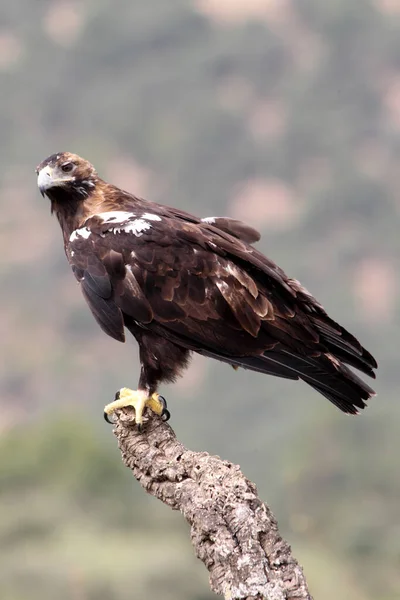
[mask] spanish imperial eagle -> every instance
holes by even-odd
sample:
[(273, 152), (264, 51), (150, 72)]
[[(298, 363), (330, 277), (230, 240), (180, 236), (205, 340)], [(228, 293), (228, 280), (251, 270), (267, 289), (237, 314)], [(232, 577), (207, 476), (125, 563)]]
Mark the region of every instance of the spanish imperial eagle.
[(65, 152), (51, 155), (36, 168), (40, 193), (48, 197), (62, 229), (65, 253), (92, 313), (102, 330), (118, 341), (125, 341), (125, 327), (139, 343), (141, 370), (137, 391), (121, 388), (113, 402), (105, 407), (106, 416), (122, 406), (134, 406), (136, 423), (140, 426), (145, 405), (166, 419), (169, 415), (165, 401), (157, 392), (160, 382), (174, 382), (187, 365), (192, 351), (234, 366), (293, 380), (301, 379), (327, 398), (344, 412), (354, 414), (366, 406), (366, 401), (375, 393), (346, 364), (374, 378), (377, 363), (371, 354), (361, 346), (357, 339), (329, 317), (321, 305), (297, 280), (290, 278), (252, 245), (260, 237), (257, 231), (236, 220), (223, 217), (198, 218), (180, 210), (141, 199), (102, 180), (89, 162), (74, 154)]

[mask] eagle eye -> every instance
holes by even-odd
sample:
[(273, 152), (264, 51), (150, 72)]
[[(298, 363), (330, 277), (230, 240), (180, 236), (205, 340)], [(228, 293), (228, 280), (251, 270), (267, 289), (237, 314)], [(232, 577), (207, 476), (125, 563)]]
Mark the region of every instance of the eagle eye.
[(61, 170), (65, 173), (71, 172), (73, 170), (74, 166), (75, 165), (71, 162), (67, 162), (61, 165)]

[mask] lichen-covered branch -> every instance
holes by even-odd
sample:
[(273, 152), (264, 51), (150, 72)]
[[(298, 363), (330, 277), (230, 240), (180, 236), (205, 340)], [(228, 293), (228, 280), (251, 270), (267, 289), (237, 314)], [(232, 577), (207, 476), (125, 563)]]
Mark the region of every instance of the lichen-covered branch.
[(276, 521), (270, 510), (258, 497), (256, 486), (243, 475), (238, 466), (204, 452), (194, 452), (185, 448), (177, 439), (170, 426), (154, 415), (149, 415), (142, 434), (134, 426), (133, 413), (128, 408), (116, 412), (115, 432), (125, 465), (130, 469), (146, 491), (174, 509), (181, 511), (191, 527), (191, 539), (197, 555), (209, 570), (211, 590), (230, 600), (243, 599), (288, 600), (311, 599), (302, 569), (292, 555), (290, 547), (280, 536)]

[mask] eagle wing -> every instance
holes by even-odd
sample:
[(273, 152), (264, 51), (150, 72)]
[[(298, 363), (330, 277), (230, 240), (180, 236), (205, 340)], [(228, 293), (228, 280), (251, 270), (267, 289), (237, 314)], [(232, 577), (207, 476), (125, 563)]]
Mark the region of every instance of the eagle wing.
[(167, 213), (164, 208), (163, 214), (102, 213), (90, 218), (82, 228), (73, 232), (67, 251), (67, 255), (94, 317), (105, 332), (120, 341), (124, 341), (124, 326), (134, 323), (191, 350), (250, 369), (292, 379), (303, 379), (347, 412), (354, 412), (374, 392), (342, 363), (347, 363), (372, 376), (377, 363), (351, 334), (328, 317), (321, 305), (295, 280), (289, 279), (280, 268), (247, 243), (254, 235), (230, 219), (193, 222), (183, 214)]
[[(179, 213), (179, 218), (153, 215), (127, 216), (121, 221), (121, 212), (115, 216), (103, 213), (90, 218), (83, 227), (71, 235), (67, 255), (87, 301), (98, 322), (106, 332), (121, 340), (124, 323), (120, 313), (128, 315), (144, 325), (173, 323), (180, 320), (186, 323), (198, 320), (203, 324), (199, 335), (204, 336), (206, 324), (211, 326), (206, 338), (198, 341), (205, 343), (211, 338), (217, 320), (226, 324), (228, 334), (243, 330), (254, 340), (259, 332), (261, 319), (270, 311), (269, 320), (273, 319), (272, 306), (255, 281), (243, 268), (237, 267), (228, 255), (245, 255), (248, 260), (256, 251), (241, 240), (236, 221), (218, 217), (218, 224), (222, 222), (223, 228), (217, 227), (216, 218), (193, 223), (183, 218), (183, 213)], [(276, 277), (274, 264), (270, 263), (272, 277)]]

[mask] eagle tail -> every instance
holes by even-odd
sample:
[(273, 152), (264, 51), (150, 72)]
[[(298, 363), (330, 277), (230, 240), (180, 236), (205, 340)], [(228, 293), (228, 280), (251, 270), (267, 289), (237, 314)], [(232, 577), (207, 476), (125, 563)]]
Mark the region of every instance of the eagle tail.
[(365, 408), (367, 400), (376, 394), (371, 388), (337, 358), (329, 354), (322, 354), (317, 357), (300, 356), (285, 350), (279, 351), (268, 351), (262, 356), (254, 357), (244, 357), (240, 359), (242, 367), (272, 375), (292, 379), (301, 379), (323, 395), (341, 410), (349, 414), (357, 414), (359, 410)]
[(326, 315), (322, 316), (314, 316), (312, 319), (321, 337), (321, 341), (332, 354), (341, 361), (357, 369), (375, 379), (375, 374), (373, 370), (377, 368), (377, 363), (373, 356), (363, 347), (356, 338), (345, 329)]

